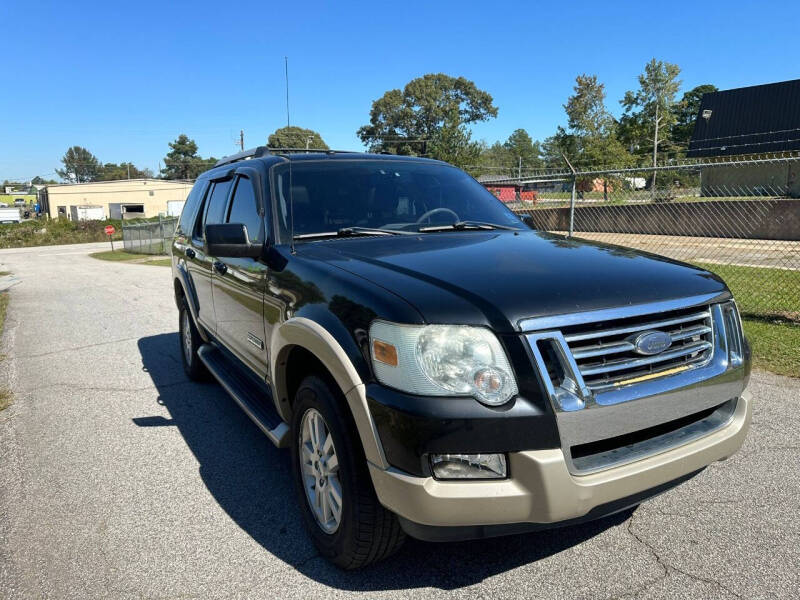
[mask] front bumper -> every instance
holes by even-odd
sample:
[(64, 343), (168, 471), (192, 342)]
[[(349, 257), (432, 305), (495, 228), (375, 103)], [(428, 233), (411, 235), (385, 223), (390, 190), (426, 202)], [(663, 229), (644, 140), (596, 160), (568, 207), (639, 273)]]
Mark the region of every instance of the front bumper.
[(723, 427), (703, 437), (640, 460), (586, 475), (575, 475), (570, 472), (564, 453), (561, 448), (513, 452), (508, 454), (510, 478), (502, 481), (438, 481), (430, 477), (413, 476), (393, 468), (383, 470), (370, 463), (370, 473), (380, 502), (387, 508), (412, 524), (441, 527), (488, 526), (520, 523), (555, 524), (584, 517), (592, 513), (592, 518), (598, 518), (621, 509), (616, 507), (604, 513), (595, 511), (598, 507), (613, 506), (616, 501), (641, 495), (649, 497), (648, 491), (658, 489), (702, 469), (713, 462), (729, 457), (741, 447), (751, 418), (753, 401), (745, 392), (739, 399), (730, 421)]

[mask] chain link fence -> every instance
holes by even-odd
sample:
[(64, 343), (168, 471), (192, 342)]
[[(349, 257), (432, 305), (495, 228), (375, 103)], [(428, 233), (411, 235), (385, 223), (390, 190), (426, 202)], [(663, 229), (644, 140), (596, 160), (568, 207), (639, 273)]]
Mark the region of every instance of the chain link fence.
[(517, 213), (530, 215), (533, 227), (559, 234), (637, 249), (694, 264), (720, 275), (733, 291), (742, 312), (751, 315), (782, 318), (800, 321), (800, 156), (776, 156), (709, 162), (689, 162), (656, 167), (572, 171), (568, 169), (480, 176), (479, 180)]
[(163, 254), (169, 254), (172, 241), (177, 224), (178, 218), (162, 218), (157, 221), (126, 223), (122, 222), (122, 233), (124, 250), (131, 253), (150, 254), (156, 255)]

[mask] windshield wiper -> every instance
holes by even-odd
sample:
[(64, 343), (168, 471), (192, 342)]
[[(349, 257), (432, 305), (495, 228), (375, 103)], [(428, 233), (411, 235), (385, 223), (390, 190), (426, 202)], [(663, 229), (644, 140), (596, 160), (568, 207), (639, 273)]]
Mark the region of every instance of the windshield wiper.
[(415, 232), (409, 232), (389, 229), (361, 227), (344, 227), (335, 231), (319, 232), (295, 235), (293, 239), (297, 240), (306, 239), (328, 237), (342, 237), (361, 236), (384, 235), (414, 235)]
[(485, 230), (492, 230), (496, 229), (507, 230), (518, 230), (515, 227), (499, 224), (487, 222), (466, 220), (462, 220), (452, 224), (423, 227), (419, 228), (419, 232), (451, 230), (466, 230), (470, 229)]

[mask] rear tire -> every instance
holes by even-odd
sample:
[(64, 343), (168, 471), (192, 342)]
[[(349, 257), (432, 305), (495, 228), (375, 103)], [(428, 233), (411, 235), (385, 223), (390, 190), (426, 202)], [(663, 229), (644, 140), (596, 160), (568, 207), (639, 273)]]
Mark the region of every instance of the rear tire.
[[(292, 470), (295, 488), (306, 528), (320, 554), (342, 569), (357, 569), (388, 557), (400, 548), (406, 538), (396, 516), (379, 503), (370, 479), (365, 454), (355, 433), (355, 426), (343, 402), (334, 393), (335, 387), (318, 376), (309, 376), (302, 381), (296, 394), (291, 427)], [(315, 495), (330, 489), (330, 485), (337, 485), (341, 502), (328, 500), (330, 519), (318, 519), (320, 504), (313, 506)], [(325, 441), (318, 445), (326, 448), (319, 454), (315, 453), (316, 444), (309, 441), (309, 422), (320, 423), (320, 418), (322, 423), (318, 439)], [(336, 468), (327, 468), (330, 458), (335, 456)], [(318, 485), (314, 484), (316, 477), (324, 480)]]
[(182, 298), (179, 313), (179, 338), (180, 352), (185, 373), (192, 381), (208, 381), (210, 378), (210, 374), (198, 355), (197, 352), (203, 342), (195, 324), (187, 303), (186, 298)]

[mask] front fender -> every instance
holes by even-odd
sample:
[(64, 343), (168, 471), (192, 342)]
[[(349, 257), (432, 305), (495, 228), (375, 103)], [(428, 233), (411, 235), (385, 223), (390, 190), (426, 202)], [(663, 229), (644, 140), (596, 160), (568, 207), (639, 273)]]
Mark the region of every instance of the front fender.
[(313, 354), (324, 366), (333, 377), (346, 399), (357, 428), (367, 460), (371, 463), (384, 469), (389, 466), (384, 454), (379, 438), (377, 429), (368, 408), (365, 384), (343, 348), (333, 335), (318, 323), (310, 319), (302, 317), (293, 317), (276, 327), (270, 343), (270, 364), (276, 409), (284, 421), (289, 422), (290, 418), (286, 365), (288, 356), (293, 347), (301, 347)]

